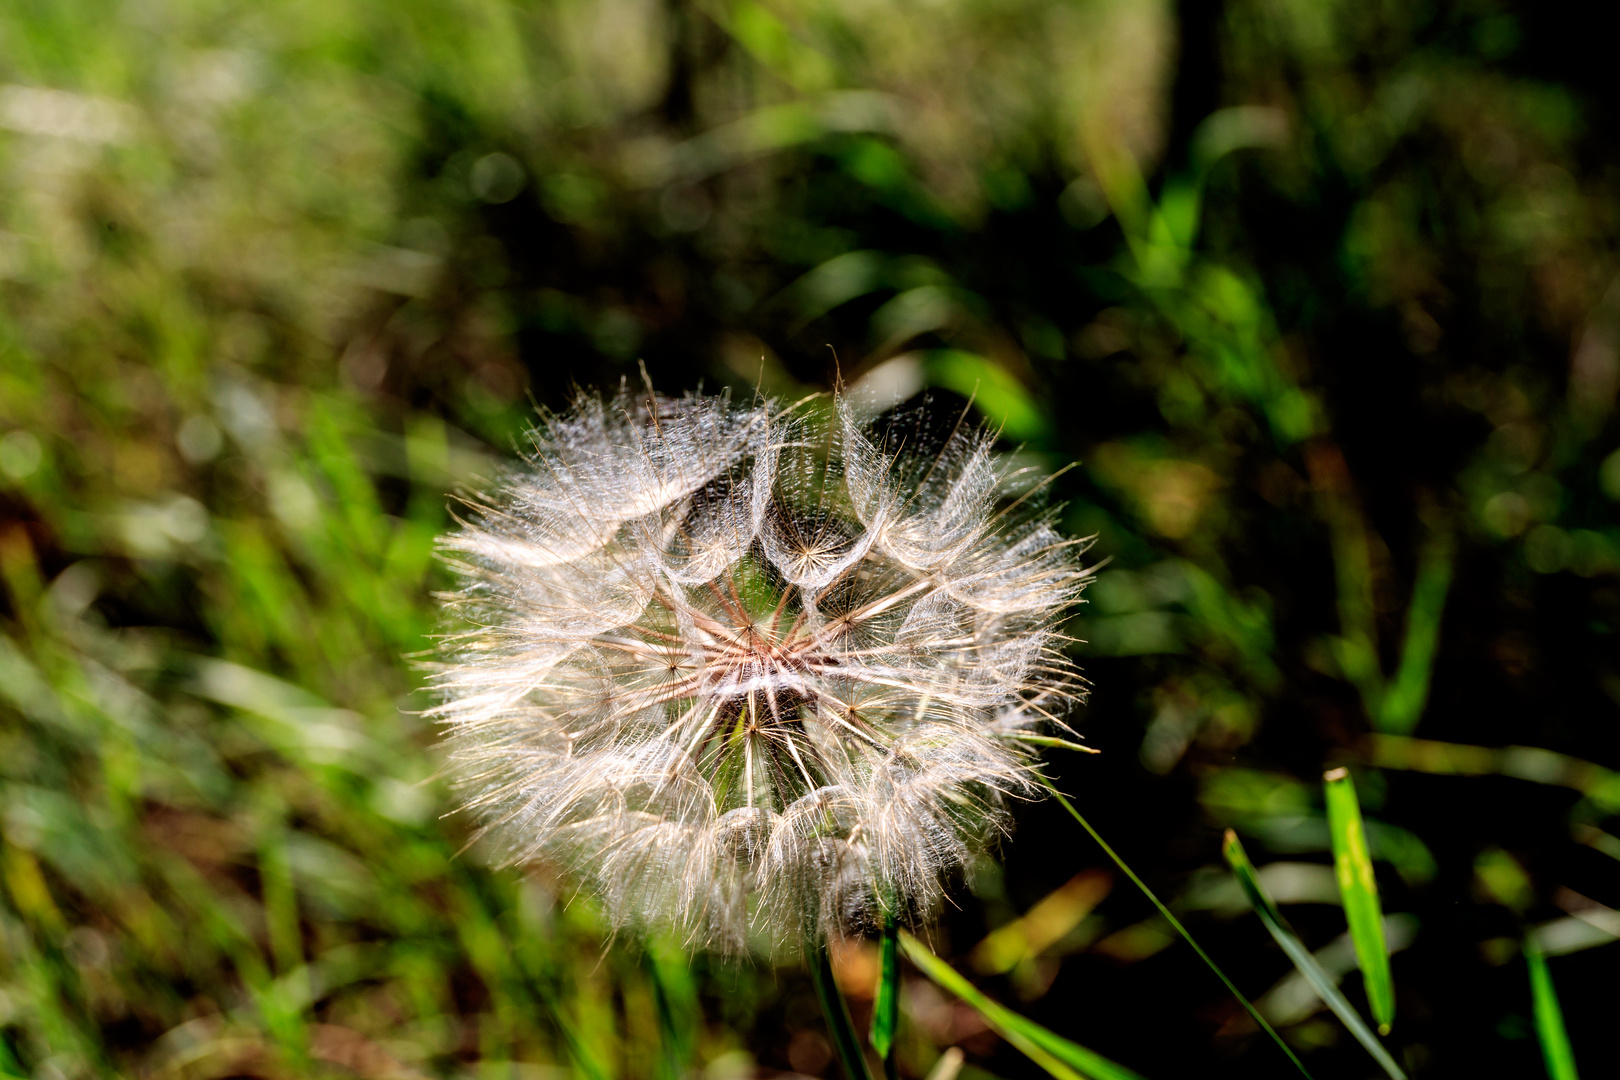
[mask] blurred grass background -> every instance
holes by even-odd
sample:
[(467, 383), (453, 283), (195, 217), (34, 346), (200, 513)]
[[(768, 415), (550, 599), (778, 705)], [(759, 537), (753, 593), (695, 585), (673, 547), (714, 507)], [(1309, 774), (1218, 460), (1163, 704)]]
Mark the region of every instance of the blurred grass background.
[[(1031, 463), (1058, 468), (1068, 527), (1111, 561), (1074, 628), (1096, 695), (1079, 724), (1101, 757), (1053, 761), (1058, 779), (1323, 1078), (1371, 1075), (1371, 1065), (1252, 917), (1219, 855), (1222, 829), (1237, 829), (1271, 894), (1333, 977), (1355, 968), (1332, 871), (1321, 771), (1350, 765), (1368, 820), (1398, 998), (1390, 1050), (1414, 1075), (1535, 1075), (1540, 1066), (1522, 939), (1547, 957), (1579, 1064), (1614, 1071), (1620, 890), (1620, 541), (1620, 214), (1620, 115), (1600, 37), (1568, 4), (1110, 0), (514, 0), (288, 0), (15, 0), (0, 17), (0, 1076), (677, 1078), (837, 1072), (805, 977), (604, 940), (594, 909), (545, 875), (485, 870), (445, 796), (414, 659), (431, 647), (447, 496), (510, 454), (533, 409), (649, 371), (659, 388), (795, 394), (844, 380), (890, 396), (964, 396)], [(1147, 1075), (1284, 1076), (1290, 1066), (1059, 809), (1035, 804), (932, 941), (997, 999)], [(921, 1078), (957, 1045), (965, 1078), (1037, 1076), (1036, 1068), (913, 971), (902, 993), (899, 1071)], [(863, 1024), (877, 960), (851, 947), (837, 968)]]

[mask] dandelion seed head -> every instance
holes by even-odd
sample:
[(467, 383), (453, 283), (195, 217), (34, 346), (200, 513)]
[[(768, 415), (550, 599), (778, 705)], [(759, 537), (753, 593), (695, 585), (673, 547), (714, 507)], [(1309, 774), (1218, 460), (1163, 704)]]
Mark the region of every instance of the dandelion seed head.
[(921, 408), (863, 424), (846, 398), (822, 408), (622, 392), (610, 400), (583, 395), (568, 415), (544, 417), (524, 463), (471, 503), (470, 522), (440, 542), (464, 586), (447, 599), (460, 628), (447, 638), (436, 681), (456, 776), (483, 835), (506, 863), (554, 862), (598, 895), (616, 925), (672, 929), (693, 944), (729, 951), (789, 952), (829, 937), (868, 932), (892, 918), (913, 925), (935, 912), (951, 879), (1007, 830), (1009, 801), (1035, 794), (1025, 736), (1056, 724), (1084, 691), (1058, 630), (1087, 581), (1076, 543), (1063, 539), (992, 453), (992, 437)]

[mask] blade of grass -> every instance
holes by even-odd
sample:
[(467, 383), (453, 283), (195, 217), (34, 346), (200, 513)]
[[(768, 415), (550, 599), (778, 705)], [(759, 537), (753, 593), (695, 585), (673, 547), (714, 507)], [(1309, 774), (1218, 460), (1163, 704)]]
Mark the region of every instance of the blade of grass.
[(1139, 1074), (1057, 1034), (987, 997), (967, 979), (911, 935), (902, 933), (898, 939), (908, 958), (927, 977), (972, 1007), (1001, 1036), (1058, 1080), (1142, 1080)]
[(925, 1080), (956, 1080), (962, 1068), (965, 1056), (960, 1047), (952, 1046), (944, 1051), (926, 1075)]
[(4, 1080), (22, 1080), (27, 1076), (21, 1066), (15, 1059), (5, 1041), (0, 1039), (0, 1077)]
[(1380, 901), (1357, 796), (1348, 770), (1340, 767), (1324, 774), (1328, 818), (1335, 865), (1335, 873), (1372, 1015), (1381, 1034), (1388, 1035), (1395, 1015), (1395, 998)]
[(1572, 1048), (1567, 1035), (1560, 1006), (1543, 953), (1532, 937), (1526, 937), (1523, 947), (1529, 970), (1535, 1027), (1545, 1062), (1549, 1080), (1578, 1080)]
[(648, 941), (644, 955), (644, 963), (654, 995), (660, 1034), (660, 1059), (658, 1076), (663, 1080), (678, 1080), (689, 1071), (701, 1021), (696, 987), (689, 965), (690, 961), (678, 945), (668, 939), (654, 938)]
[(870, 1034), (871, 1044), (882, 1060), (885, 1076), (890, 1080), (895, 1080), (897, 1073), (893, 1052), (898, 1019), (898, 928), (892, 916), (886, 919), (880, 945), (880, 972), (875, 994)]
[(1544, 748), (1523, 746), (1494, 748), (1394, 735), (1373, 735), (1366, 740), (1360, 758), (1364, 763), (1387, 769), (1403, 769), (1438, 775), (1502, 775), (1536, 783), (1561, 786), (1578, 791), (1606, 813), (1620, 812), (1620, 772)]
[(862, 1048), (845, 1001), (832, 972), (829, 951), (822, 945), (809, 966), (812, 978), (835, 1048), (848, 1080), (871, 1080)]
[(1261, 885), (1257, 873), (1235, 833), (1229, 829), (1225, 835), (1223, 854), (1264, 925), (1315, 991), (1393, 1080), (1406, 1080), (1405, 1074), (1339, 990), (1332, 976), (1328, 975), (1289, 926)]
[(1026, 744), (1050, 748), (1066, 749), (1071, 751), (1089, 754), (1100, 754), (1099, 750), (1073, 741), (1055, 737), (1030, 734), (1020, 732), (1010, 734), (1006, 737)]
[(1420, 563), (1407, 616), (1405, 637), (1397, 673), (1387, 687), (1374, 718), (1381, 731), (1408, 735), (1417, 725), (1427, 701), (1445, 603), (1452, 576), (1452, 546), (1448, 537), (1443, 536), (1428, 544)]
[(1230, 991), (1260, 1028), (1265, 1031), (1300, 1072), (1309, 1079), (1311, 1075), (1297, 1056), (1247, 998), (1197, 942), (1168, 908), (1106, 842), (1091, 824), (1055, 786), (1043, 775), (1036, 773), (1037, 779), (1049, 790), (1060, 805), (1078, 822), (1105, 853), (1153, 904), (1161, 914)]

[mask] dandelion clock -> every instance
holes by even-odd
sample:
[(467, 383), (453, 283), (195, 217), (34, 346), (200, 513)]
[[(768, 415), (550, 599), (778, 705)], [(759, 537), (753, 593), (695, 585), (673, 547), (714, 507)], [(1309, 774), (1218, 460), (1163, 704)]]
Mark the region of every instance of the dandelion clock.
[(1031, 747), (1048, 740), (1084, 687), (1065, 655), (1060, 628), (1087, 581), (1076, 542), (1061, 538), (1024, 479), (999, 466), (988, 435), (922, 407), (865, 423), (846, 397), (789, 404), (623, 392), (609, 400), (584, 395), (569, 414), (543, 417), (524, 462), (470, 502), (466, 524), (441, 542), (463, 586), (447, 599), (455, 621), (436, 680), (456, 779), (484, 837), (505, 862), (550, 862), (598, 897), (615, 926), (675, 933), (693, 947), (781, 956), (818, 950), (830, 939), (927, 921), (953, 879), (1008, 829), (1010, 804), (1038, 792)]

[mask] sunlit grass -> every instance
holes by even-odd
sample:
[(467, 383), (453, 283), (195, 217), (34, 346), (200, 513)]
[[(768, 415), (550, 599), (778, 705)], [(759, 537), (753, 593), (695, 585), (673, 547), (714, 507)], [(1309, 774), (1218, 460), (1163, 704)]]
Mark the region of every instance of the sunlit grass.
[[(1601, 1071), (1613, 981), (1593, 975), (1620, 929), (1609, 873), (1620, 856), (1613, 637), (1620, 618), (1610, 254), (1616, 245), (1605, 113), (1524, 57), (1573, 55), (1586, 31), (1504, 11), (1395, 12), (1232, 3), (1218, 25), (1178, 25), (1164, 4), (700, 5), (341, 1), (252, 10), (206, 0), (144, 6), (73, 0), (0, 12), (0, 1074), (47, 1076), (741, 1076), (758, 1067), (830, 1075), (840, 1068), (808, 979), (619, 938), (549, 870), (491, 872), (446, 798), (423, 686), (452, 491), (481, 488), (512, 455), (533, 408), (649, 371), (660, 388), (801, 393), (836, 381), (901, 397), (929, 387), (968, 399), (1022, 462), (1055, 471), (1064, 527), (1111, 562), (1070, 633), (1098, 691), (1077, 732), (1039, 746), (1163, 910), (1122, 885), (1067, 818), (1032, 809), (916, 960), (834, 954), (854, 1030), (901, 1076), (1078, 1073), (1285, 1075), (1295, 1068), (1259, 1028), (1320, 1075), (1374, 1066), (1323, 1008), (1389, 1023), (1388, 1055), (1413, 1076), (1498, 1068)], [(1224, 827), (1241, 833), (1270, 916), (1265, 934), (1219, 852)], [(1356, 771), (1356, 813), (1317, 778), (1344, 764)], [(1176, 926), (1207, 948), (1229, 983), (1207, 974)]]

